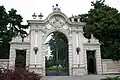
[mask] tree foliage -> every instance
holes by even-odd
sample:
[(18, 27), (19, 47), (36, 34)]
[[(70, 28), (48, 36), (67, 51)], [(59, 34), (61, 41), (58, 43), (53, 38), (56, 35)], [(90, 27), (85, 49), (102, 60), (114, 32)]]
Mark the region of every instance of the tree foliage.
[(28, 25), (23, 25), (21, 24), (23, 20), (22, 16), (19, 14), (17, 14), (17, 10), (13, 9), (13, 8), (7, 12), (5, 8), (3, 7), (5, 6), (0, 6), (0, 58), (8, 58), (9, 56), (9, 50), (10, 46), (9, 43), (12, 39), (12, 38), (17, 36), (18, 34), (22, 35), (20, 36), (23, 37), (27, 35), (27, 32), (24, 30), (28, 28)]
[(83, 14), (78, 16), (81, 16), (83, 22), (84, 20), (87, 23), (85, 27), (84, 28), (84, 33), (85, 37), (90, 38), (90, 34), (93, 34), (96, 38), (100, 40), (101, 46), (102, 57), (105, 58), (110, 58), (114, 60), (120, 60), (120, 14), (116, 8), (113, 8), (107, 5), (105, 5), (104, 0), (97, 0), (96, 2), (92, 2), (91, 4), (93, 7), (94, 8), (89, 10), (91, 11), (88, 11), (88, 14)]
[(22, 19), (23, 19), (21, 15), (19, 14), (17, 14), (17, 10), (13, 9), (9, 10), (11, 11), (7, 11), (9, 12), (8, 17), (9, 15), (9, 27), (10, 37), (14, 37), (18, 35), (19, 32), (21, 34), (19, 35), (26, 34), (27, 34), (25, 30), (23, 30), (29, 27), (25, 25), (21, 25)]

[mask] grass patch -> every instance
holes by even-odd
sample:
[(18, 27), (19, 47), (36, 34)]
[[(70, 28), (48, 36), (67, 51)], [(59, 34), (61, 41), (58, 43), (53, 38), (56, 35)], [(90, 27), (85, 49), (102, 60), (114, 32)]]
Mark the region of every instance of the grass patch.
[(120, 76), (115, 76), (117, 77), (107, 77), (100, 80), (120, 80)]

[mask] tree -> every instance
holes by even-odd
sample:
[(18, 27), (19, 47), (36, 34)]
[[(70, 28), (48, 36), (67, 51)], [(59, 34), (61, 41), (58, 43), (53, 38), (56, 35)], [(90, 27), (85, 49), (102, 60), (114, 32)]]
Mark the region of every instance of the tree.
[(28, 28), (28, 25), (22, 25), (21, 22), (22, 24), (22, 19), (23, 19), (21, 15), (19, 14), (17, 14), (17, 10), (13, 9), (12, 9), (7, 13), (5, 8), (3, 7), (5, 6), (0, 6), (0, 41), (1, 39), (0, 44), (0, 58), (9, 58), (9, 52), (10, 46), (9, 42), (11, 41), (13, 37), (16, 37), (19, 33), (23, 39), (27, 34), (28, 33), (24, 30)]
[(28, 25), (22, 25), (21, 23), (23, 18), (22, 17), (20, 14), (17, 14), (17, 10), (13, 9), (9, 10), (11, 11), (7, 11), (9, 12), (8, 16), (9, 14), (9, 30), (8, 30), (10, 35), (8, 36), (13, 37), (14, 37), (18, 35), (19, 32), (22, 38), (23, 36), (23, 34), (27, 34), (25, 30), (23, 30), (28, 28)]
[(2, 41), (5, 39), (7, 31), (7, 27), (6, 27), (8, 24), (8, 16), (6, 11), (4, 7), (5, 6), (0, 6), (0, 56), (4, 56), (5, 55), (1, 53), (4, 51), (6, 51), (4, 46), (2, 45), (6, 43)]
[(0, 6), (0, 39), (2, 35), (3, 34), (7, 31), (7, 27), (6, 27), (8, 24), (8, 16), (6, 11), (4, 7), (5, 6)]
[(97, 0), (96, 2), (92, 2), (92, 6), (95, 8), (89, 10), (91, 11), (88, 11), (88, 14), (84, 14), (80, 15), (82, 19), (80, 20), (86, 21), (87, 24), (86, 25), (84, 28), (84, 33), (85, 37), (90, 38), (90, 35), (93, 34), (96, 38), (100, 40), (101, 46), (102, 57), (105, 58), (110, 58), (114, 60), (120, 60), (120, 51), (119, 53), (120, 49), (120, 14), (116, 8), (113, 8), (108, 6), (103, 3), (106, 1), (102, 0)]

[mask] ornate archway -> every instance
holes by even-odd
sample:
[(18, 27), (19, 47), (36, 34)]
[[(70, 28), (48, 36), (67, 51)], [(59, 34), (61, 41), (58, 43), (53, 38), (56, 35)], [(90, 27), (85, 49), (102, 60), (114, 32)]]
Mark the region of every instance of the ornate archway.
[(97, 74), (101, 74), (102, 73), (101, 64), (100, 46), (100, 44), (98, 40), (94, 38), (94, 36), (91, 37), (90, 41), (83, 36), (83, 28), (85, 25), (85, 23), (84, 22), (80, 22), (80, 18), (79, 17), (75, 19), (78, 20), (76, 21), (74, 20), (75, 18), (73, 16), (70, 20), (63, 12), (62, 14), (61, 9), (57, 6), (53, 8), (53, 12), (49, 15), (48, 16), (45, 20), (29, 20), (27, 21), (30, 26), (30, 32), (29, 36), (27, 36), (24, 40), (24, 42), (21, 42), (22, 39), (19, 36), (15, 38), (11, 41), (11, 47), (10, 52), (9, 67), (15, 65), (15, 61), (16, 55), (15, 50), (18, 49), (25, 49), (27, 50), (26, 55), (26, 65), (29, 66), (29, 71), (33, 71), (39, 74), (41, 74), (45, 76), (45, 41), (48, 35), (53, 32), (58, 31), (62, 33), (67, 37), (68, 41), (68, 45), (69, 45), (68, 49), (69, 55), (68, 54), (69, 62), (69, 75), (86, 75), (87, 73), (87, 65), (86, 50), (92, 50), (92, 49), (96, 50), (96, 70)]
[[(51, 33), (57, 31), (62, 32), (66, 37), (67, 35), (68, 43), (69, 47), (68, 48), (69, 56), (68, 54), (69, 62), (69, 75), (84, 75), (85, 73), (84, 61), (83, 46), (83, 37), (84, 39), (83, 32), (83, 28), (85, 24), (85, 23), (82, 22), (81, 23), (79, 18), (78, 17), (77, 22), (74, 21), (74, 17), (70, 19), (63, 13), (61, 12), (60, 7), (59, 9), (57, 5), (56, 7), (53, 8), (53, 12), (49, 15), (48, 16), (45, 20), (29, 20), (28, 23), (29, 23), (31, 28), (30, 27), (31, 35), (31, 49), (34, 49), (32, 48), (37, 47), (39, 48), (38, 53), (40, 53), (41, 54), (37, 54), (36, 60), (34, 59), (33, 61), (32, 57), (36, 55), (34, 55), (30, 56), (30, 63), (36, 63), (36, 65), (39, 64), (38, 66), (40, 66), (38, 70), (37, 71), (39, 70), (41, 73), (39, 73), (45, 75), (45, 53), (44, 55), (45, 51), (45, 41), (47, 36)], [(80, 50), (77, 52), (76, 50), (79, 46)], [(33, 52), (35, 51), (31, 50), (31, 53), (35, 53)], [(34, 70), (33, 68), (29, 68), (32, 70), (32, 69)]]

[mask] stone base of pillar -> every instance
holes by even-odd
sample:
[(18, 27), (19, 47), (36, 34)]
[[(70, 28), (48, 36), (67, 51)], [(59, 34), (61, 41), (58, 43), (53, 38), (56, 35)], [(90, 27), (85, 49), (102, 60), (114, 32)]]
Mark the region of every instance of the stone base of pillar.
[(29, 69), (30, 72), (36, 72), (34, 73), (39, 74), (43, 76), (44, 76), (43, 69), (43, 67), (39, 66), (34, 67), (36, 66), (30, 66)]
[(72, 68), (73, 74), (73, 75), (82, 76), (82, 75), (86, 75), (85, 68), (86, 67), (74, 67)]
[(96, 72), (98, 73), (96, 74), (100, 75), (103, 74), (101, 70)]

